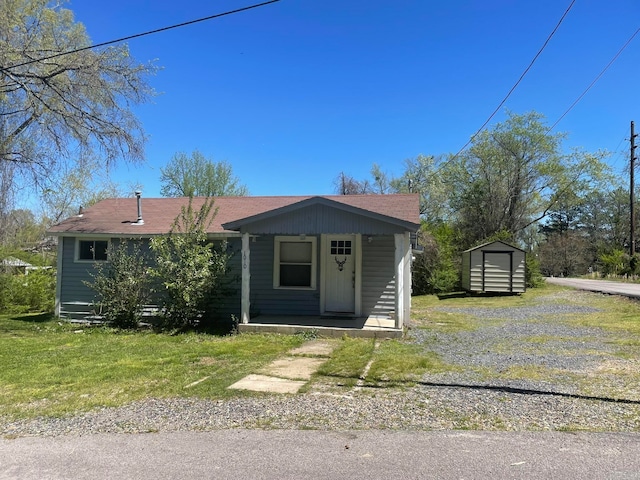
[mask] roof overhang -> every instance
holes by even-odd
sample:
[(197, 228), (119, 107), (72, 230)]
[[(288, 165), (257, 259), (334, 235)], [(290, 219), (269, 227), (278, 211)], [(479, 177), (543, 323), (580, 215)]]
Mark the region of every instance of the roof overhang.
[(394, 217), (350, 205), (323, 197), (315, 196), (304, 200), (258, 214), (225, 223), (221, 226), (226, 230), (239, 231), (253, 223), (272, 219), (298, 211), (305, 208), (317, 205), (321, 205), (339, 210), (356, 215), (394, 225), (402, 228), (407, 231), (415, 232), (420, 228), (420, 224), (410, 222)]
[[(163, 233), (148, 233), (140, 234), (126, 233), (110, 232), (112, 233), (98, 232), (94, 233), (88, 232), (47, 232), (48, 235), (59, 237), (87, 238), (96, 239), (109, 239), (113, 238), (136, 239), (151, 238), (170, 234), (169, 232)], [(207, 238), (214, 239), (221, 239), (237, 237), (241, 237), (241, 233), (234, 231), (230, 231), (226, 232), (219, 232), (207, 233)]]

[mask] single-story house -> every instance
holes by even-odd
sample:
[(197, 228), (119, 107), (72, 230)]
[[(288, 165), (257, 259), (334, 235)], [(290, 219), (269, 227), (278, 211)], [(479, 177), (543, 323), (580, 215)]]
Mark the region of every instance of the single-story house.
[(526, 288), (526, 255), (523, 250), (514, 246), (501, 241), (496, 241), (483, 244), (467, 250), (462, 255), (462, 278), (461, 284), (463, 289), (470, 292), (499, 293), (524, 293)]
[[(401, 332), (410, 311), (412, 242), (419, 227), (419, 196), (415, 194), (390, 194), (388, 195), (217, 197), (214, 201), (215, 217), (208, 230), (210, 240), (226, 239), (233, 254), (231, 268), (237, 281), (237, 293), (228, 297), (223, 314), (238, 317), (241, 331), (269, 325), (301, 325), (364, 328), (372, 325)], [(116, 198), (104, 200), (52, 227), (48, 232), (58, 237), (56, 314), (64, 318), (77, 318), (90, 313), (95, 292), (84, 284), (90, 277), (94, 262), (106, 261), (106, 247), (111, 242), (126, 238), (138, 238), (147, 242), (151, 237), (167, 233), (182, 207), (187, 205), (188, 198), (141, 198), (138, 193), (137, 198)], [(193, 208), (200, 208), (205, 198), (193, 198)]]

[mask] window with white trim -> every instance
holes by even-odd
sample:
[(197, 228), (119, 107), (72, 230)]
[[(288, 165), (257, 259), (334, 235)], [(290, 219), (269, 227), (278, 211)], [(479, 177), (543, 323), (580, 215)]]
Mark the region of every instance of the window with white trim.
[(316, 289), (316, 284), (317, 254), (316, 253), (316, 237), (280, 236), (276, 236), (274, 242), (274, 288), (305, 289)]
[(107, 256), (108, 240), (88, 240), (78, 239), (76, 246), (76, 260), (81, 261), (107, 261)]

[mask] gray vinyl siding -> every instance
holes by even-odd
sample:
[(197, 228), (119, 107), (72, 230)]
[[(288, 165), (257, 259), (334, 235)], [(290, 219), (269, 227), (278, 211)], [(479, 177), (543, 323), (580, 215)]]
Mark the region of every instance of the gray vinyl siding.
[[(251, 271), (250, 294), (250, 313), (252, 317), (259, 315), (320, 315), (320, 297), (318, 288), (311, 290), (281, 289), (273, 287), (274, 249), (274, 236), (267, 235), (258, 237), (250, 243), (250, 259)], [(319, 285), (319, 276), (320, 268), (316, 268), (316, 285)], [(315, 260), (319, 266), (319, 248)], [(317, 238), (317, 246), (321, 240)]]
[(84, 281), (91, 282), (92, 280), (91, 274), (95, 271), (93, 262), (79, 262), (75, 261), (75, 254), (76, 238), (72, 237), (62, 237), (58, 240), (63, 242), (62, 255), (63, 253), (62, 266), (62, 274), (60, 286), (60, 297), (61, 317), (73, 319), (82, 318), (89, 314), (92, 314), (95, 293), (91, 288), (84, 284)]
[(362, 243), (362, 316), (374, 315), (389, 316), (395, 311), (395, 245), (393, 236), (375, 236), (370, 243), (364, 237)]
[(215, 314), (216, 318), (224, 320), (233, 317), (240, 318), (241, 312), (241, 259), (242, 255), (241, 248), (241, 238), (231, 238), (227, 240), (228, 244), (228, 251), (231, 255), (228, 261), (228, 268), (227, 277), (225, 280), (224, 289), (219, 297), (214, 300), (218, 305)]
[[(82, 319), (96, 314), (93, 304), (96, 298), (96, 293), (83, 282), (91, 282), (94, 269), (94, 262), (77, 262), (75, 258), (76, 238), (72, 237), (61, 237), (60, 240), (63, 244), (62, 255), (62, 272), (60, 294), (60, 317), (70, 319)], [(233, 315), (240, 317), (241, 287), (241, 239), (234, 238), (229, 240), (229, 251), (233, 253), (229, 263), (229, 270), (225, 284), (225, 290), (215, 301), (220, 303), (215, 313), (216, 318), (228, 319)], [(141, 239), (141, 254), (149, 254), (150, 246), (149, 239)], [(151, 310), (157, 309), (159, 304), (159, 297), (152, 297), (150, 304), (146, 306)], [(120, 238), (109, 239), (110, 242), (118, 243)]]
[(355, 234), (359, 233), (366, 235), (403, 233), (404, 228), (389, 223), (344, 211), (324, 205), (311, 205), (311, 206), (274, 218), (257, 221), (242, 227), (242, 231), (246, 231), (251, 233), (293, 235), (302, 234)]

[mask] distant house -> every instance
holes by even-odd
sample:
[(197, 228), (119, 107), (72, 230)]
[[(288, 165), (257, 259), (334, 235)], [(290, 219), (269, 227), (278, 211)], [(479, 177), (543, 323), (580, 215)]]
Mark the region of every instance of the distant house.
[[(368, 330), (383, 329), (400, 332), (409, 316), (411, 285), (412, 236), (419, 228), (419, 197), (415, 194), (393, 194), (388, 195), (235, 197), (216, 197), (214, 205), (217, 213), (208, 231), (210, 239), (227, 239), (230, 249), (236, 253), (232, 258), (232, 272), (237, 281), (236, 294), (228, 297), (221, 313), (240, 318), (240, 330), (271, 329), (281, 331), (287, 326), (310, 326)], [(108, 261), (106, 251), (109, 243), (124, 238), (138, 238), (146, 242), (153, 236), (167, 233), (180, 210), (189, 200), (185, 198), (118, 198), (104, 200), (51, 228), (49, 233), (59, 237), (58, 246), (56, 313), (65, 318), (80, 318), (90, 313), (95, 293), (82, 282), (87, 280), (95, 262)], [(192, 205), (199, 209), (205, 198), (195, 198)]]
[(26, 274), (29, 270), (34, 268), (32, 264), (19, 259), (15, 257), (6, 257), (0, 261), (0, 269), (5, 272), (10, 273), (21, 273)]
[(501, 241), (494, 241), (466, 250), (462, 256), (462, 289), (472, 292), (503, 293), (524, 293), (526, 285), (525, 251)]

